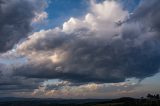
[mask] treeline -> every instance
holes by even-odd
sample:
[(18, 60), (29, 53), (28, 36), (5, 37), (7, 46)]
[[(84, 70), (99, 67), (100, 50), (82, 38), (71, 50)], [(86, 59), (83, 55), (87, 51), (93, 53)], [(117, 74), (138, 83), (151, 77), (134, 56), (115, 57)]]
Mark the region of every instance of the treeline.
[(149, 94), (147, 96), (148, 99), (155, 99), (159, 100), (160, 99), (160, 95), (158, 94), (155, 95)]

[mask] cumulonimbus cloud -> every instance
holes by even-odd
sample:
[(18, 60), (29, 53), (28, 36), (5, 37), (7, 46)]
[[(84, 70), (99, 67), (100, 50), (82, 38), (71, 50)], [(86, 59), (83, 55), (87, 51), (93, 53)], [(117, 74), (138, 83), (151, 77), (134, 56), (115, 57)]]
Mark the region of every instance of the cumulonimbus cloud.
[[(119, 82), (123, 81), (127, 78), (136, 77), (134, 78), (142, 79), (153, 75), (158, 72), (160, 63), (160, 51), (158, 48), (160, 44), (157, 38), (159, 33), (158, 25), (152, 26), (153, 20), (150, 14), (156, 14), (158, 20), (159, 15), (158, 11), (154, 11), (154, 9), (160, 8), (159, 4), (155, 6), (151, 5), (160, 1), (155, 0), (146, 6), (144, 2), (148, 1), (142, 1), (140, 5), (131, 16), (127, 11), (123, 9), (121, 5), (115, 1), (105, 1), (102, 3), (97, 4), (93, 2), (91, 4), (91, 12), (86, 15), (83, 19), (72, 18), (68, 21), (63, 24), (62, 28), (58, 27), (58, 28), (37, 32), (32, 35), (24, 42), (17, 47), (17, 51), (21, 54), (26, 56), (29, 60), (27, 64), (19, 68), (15, 71), (17, 75), (21, 75), (29, 77), (40, 78), (48, 78), (52, 79), (56, 78), (66, 80), (73, 82), (81, 83), (94, 82), (102, 83)], [(153, 11), (148, 13), (147, 8), (153, 8)], [(141, 10), (141, 14), (146, 14), (146, 16), (138, 15)], [(148, 20), (145, 25), (142, 20)], [(145, 8), (143, 12), (141, 8)]]

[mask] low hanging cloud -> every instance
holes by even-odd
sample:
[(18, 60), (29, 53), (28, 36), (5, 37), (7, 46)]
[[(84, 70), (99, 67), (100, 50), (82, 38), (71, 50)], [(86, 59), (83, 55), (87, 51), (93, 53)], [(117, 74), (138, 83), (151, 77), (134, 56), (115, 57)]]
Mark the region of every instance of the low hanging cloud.
[(65, 98), (73, 98), (71, 97), (78, 98), (87, 98), (94, 97), (103, 98), (103, 99), (108, 97), (109, 98), (113, 97), (118, 94), (118, 96), (123, 95), (131, 95), (129, 94), (135, 92), (134, 89), (140, 84), (138, 84), (131, 82), (114, 83), (106, 84), (97, 84), (93, 83), (81, 85), (80, 86), (76, 86), (73, 84), (69, 82), (65, 81), (60, 81), (56, 83), (50, 83), (46, 82), (33, 92), (32, 95), (36, 97), (48, 97)]
[[(14, 70), (15, 75), (19, 75), (28, 77), (33, 78), (37, 78), (60, 79), (78, 83), (86, 83), (91, 82), (102, 83), (123, 82), (127, 78), (133, 78), (143, 79), (147, 77), (151, 76), (159, 72), (160, 59), (159, 40), (159, 27), (157, 23), (156, 24), (152, 21), (159, 18), (159, 12), (155, 10), (160, 9), (160, 5), (153, 5), (159, 3), (159, 0), (147, 1), (152, 3), (146, 3), (146, 0), (143, 0), (138, 7), (131, 16), (128, 11), (124, 10), (122, 6), (118, 2), (114, 1), (106, 1), (98, 4), (94, 2), (91, 2), (91, 11), (83, 18), (85, 19), (70, 18), (70, 20), (64, 23), (62, 27), (58, 27), (53, 29), (39, 31), (28, 37), (29, 39), (17, 46), (17, 51), (18, 53), (27, 57), (28, 59), (28, 63)], [(149, 14), (155, 14), (156, 17), (153, 17)], [(150, 12), (147, 10), (151, 8)], [(145, 24), (143, 23), (145, 20)]]
[(34, 19), (35, 21), (38, 13), (39, 14), (42, 13), (46, 5), (45, 1), (41, 0), (0, 0), (0, 36), (0, 52), (5, 52), (13, 48), (14, 45), (18, 43), (21, 39), (27, 37), (27, 33), (28, 34), (32, 31), (32, 27), (31, 25)]
[(37, 88), (41, 83), (42, 81), (43, 83), (44, 79), (41, 79), (27, 78), (19, 76), (13, 76), (11, 71), (9, 70), (11, 70), (9, 66), (7, 67), (6, 65), (2, 64), (0, 64), (0, 68), (1, 66), (0, 71), (0, 95), (3, 96), (17, 96), (17, 95), (22, 93), (24, 92), (28, 93), (28, 95), (32, 93), (34, 89), (38, 89)]

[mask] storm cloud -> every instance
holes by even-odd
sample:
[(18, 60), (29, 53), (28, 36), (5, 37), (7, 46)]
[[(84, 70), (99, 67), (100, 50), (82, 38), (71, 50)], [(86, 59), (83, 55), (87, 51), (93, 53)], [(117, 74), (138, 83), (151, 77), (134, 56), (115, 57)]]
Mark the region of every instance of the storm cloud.
[[(71, 18), (70, 20), (64, 23), (62, 28), (58, 28), (37, 32), (30, 36), (29, 35), (29, 39), (18, 46), (17, 50), (20, 54), (27, 55), (29, 62), (23, 66), (15, 70), (16, 75), (20, 75), (33, 78), (39, 78), (60, 79), (78, 83), (86, 83), (90, 82), (103, 83), (122, 82), (129, 78), (133, 78), (143, 79), (147, 77), (152, 76), (158, 72), (159, 72), (160, 58), (160, 52), (159, 47), (160, 45), (158, 37), (159, 33), (158, 26), (153, 23), (152, 18), (149, 14), (157, 14), (155, 10), (148, 12), (146, 8), (151, 8), (155, 9), (159, 8), (159, 5), (154, 6), (151, 4), (159, 1), (155, 0), (146, 5), (147, 4), (143, 3), (148, 1), (142, 1), (136, 11), (131, 15), (125, 10), (115, 1), (105, 1), (99, 4), (91, 3), (91, 13), (89, 13), (82, 19)], [(148, 20), (145, 24), (140, 20)], [(117, 25), (118, 21), (123, 23), (121, 25)], [(115, 14), (106, 14), (111, 12), (115, 12)], [(140, 15), (137, 14), (146, 14), (146, 16)], [(160, 15), (156, 15), (157, 20)], [(103, 8), (103, 12), (98, 10), (102, 10)], [(151, 23), (155, 26), (153, 27)]]
[[(34, 94), (45, 93), (47, 92), (52, 94), (55, 91), (64, 93), (64, 85), (70, 88), (74, 87), (85, 88), (87, 84), (92, 84), (93, 88), (99, 84), (101, 84), (103, 91), (106, 87), (103, 88), (103, 84), (108, 83), (118, 83), (126, 81), (129, 78), (135, 78), (142, 81), (145, 78), (153, 76), (159, 72), (160, 60), (160, 40), (159, 36), (160, 32), (160, 25), (159, 21), (160, 17), (159, 8), (160, 10), (159, 0), (142, 0), (137, 8), (130, 15), (129, 11), (125, 10), (119, 2), (112, 0), (113, 1), (107, 0), (99, 3), (91, 1), (89, 12), (84, 17), (78, 18), (71, 17), (68, 21), (64, 22), (62, 26), (46, 30), (42, 30), (34, 33), (29, 36), (26, 35), (31, 31), (30, 23), (35, 16), (34, 12), (44, 10), (42, 9), (37, 9), (37, 6), (31, 5), (22, 6), (32, 11), (27, 13), (25, 17), (29, 16), (22, 24), (17, 21), (20, 24), (15, 24), (13, 28), (17, 28), (17, 30), (5, 32), (4, 29), (8, 24), (4, 24), (0, 25), (0, 32), (6, 33), (5, 40), (1, 41), (2, 45), (6, 45), (6, 41), (8, 40), (7, 45), (11, 44), (12, 46), (0, 46), (1, 51), (9, 50), (20, 39), (26, 36), (26, 40), (17, 44), (13, 51), (2, 54), (5, 55), (13, 55), (12, 52), (18, 57), (26, 59), (19, 65), (13, 64), (9, 66), (7, 75), (5, 70), (6, 66), (0, 66), (5, 68), (0, 71), (0, 77), (1, 75), (0, 84), (3, 85), (0, 89), (14, 89), (27, 90), (24, 88), (30, 88), (29, 92), (35, 90)], [(41, 82), (52, 79), (58, 79), (65, 82), (54, 84), (44, 86)], [(15, 42), (9, 43), (11, 34), (16, 40), (10, 40)], [(24, 0), (21, 2), (17, 1), (19, 3), (28, 3), (32, 2)], [(7, 79), (9, 76), (13, 76), (13, 78)], [(1, 4), (8, 3), (3, 1)], [(11, 5), (15, 6), (15, 4), (7, 4)], [(24, 15), (18, 12), (17, 14)], [(16, 32), (16, 37), (13, 36)], [(131, 84), (131, 87), (136, 86)], [(27, 27), (21, 27), (27, 25)], [(0, 37), (4, 38), (4, 36), (0, 36)]]
[(45, 2), (42, 0), (38, 1), (40, 0), (0, 0), (0, 52), (5, 52), (8, 50), (9, 50), (23, 38), (25, 38), (32, 30), (32, 21), (37, 15), (38, 14), (42, 13), (42, 12), (46, 6)]

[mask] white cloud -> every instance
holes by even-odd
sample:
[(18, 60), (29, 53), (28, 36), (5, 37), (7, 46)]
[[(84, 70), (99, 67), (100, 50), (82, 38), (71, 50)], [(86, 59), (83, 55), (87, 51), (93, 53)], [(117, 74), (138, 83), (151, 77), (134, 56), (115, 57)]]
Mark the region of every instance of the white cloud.
[(48, 13), (44, 11), (39, 13), (36, 12), (35, 14), (35, 18), (33, 18), (32, 22), (35, 23), (41, 23), (46, 19), (48, 18)]
[[(72, 18), (74, 17), (70, 18), (66, 23), (65, 21), (62, 28), (59, 28), (59, 27), (47, 30), (41, 30), (40, 32), (36, 32), (32, 35), (29, 36), (28, 40), (25, 41), (20, 44), (17, 49), (22, 51), (25, 50), (31, 50), (31, 52), (35, 50), (34, 46), (38, 45), (37, 44), (44, 49), (46, 48), (50, 41), (55, 41), (53, 40), (57, 38), (55, 37), (61, 37), (62, 34), (71, 37), (69, 34), (72, 34), (79, 30), (86, 29), (93, 33), (98, 33), (91, 36), (88, 33), (87, 35), (87, 31), (84, 31), (84, 36), (83, 34), (79, 36), (80, 38), (81, 39), (89, 37), (90, 38), (99, 38), (103, 39), (103, 37), (107, 40), (111, 40), (115, 35), (120, 33), (120, 27), (118, 27), (116, 26), (116, 22), (120, 21), (124, 21), (128, 16), (128, 12), (123, 10), (122, 8), (117, 2), (113, 1), (105, 1), (102, 3), (97, 4), (94, 2), (92, 2), (91, 9), (91, 13), (89, 13), (83, 18), (85, 19)], [(29, 54), (30, 56), (30, 53), (26, 53), (26, 55)]]

